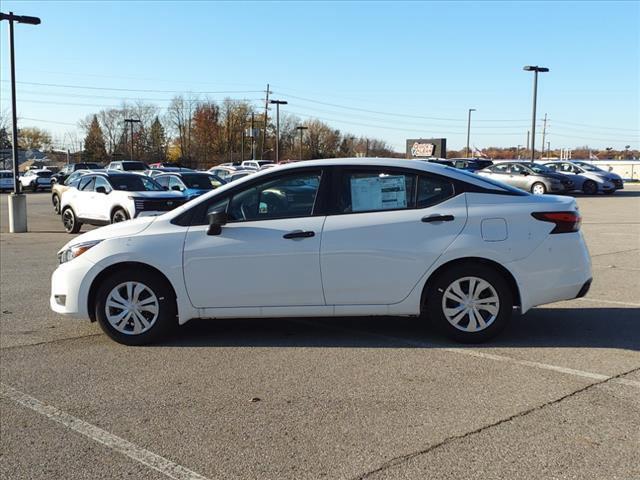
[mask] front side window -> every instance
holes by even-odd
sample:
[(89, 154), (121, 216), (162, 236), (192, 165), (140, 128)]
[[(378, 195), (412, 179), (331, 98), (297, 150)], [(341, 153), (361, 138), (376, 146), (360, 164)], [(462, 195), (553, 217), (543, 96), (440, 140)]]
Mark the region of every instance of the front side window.
[(413, 208), (415, 204), (414, 199), (414, 193), (416, 176), (411, 174), (397, 173), (392, 171), (373, 170), (369, 171), (345, 171), (342, 176), (338, 202), (338, 213), (352, 213)]
[(86, 176), (81, 178), (78, 189), (81, 191), (89, 192), (87, 191), (93, 191), (93, 188), (95, 177), (91, 176)]
[(107, 193), (111, 192), (112, 188), (108, 181), (105, 178), (101, 177), (96, 177), (94, 187), (96, 191), (98, 187), (103, 187)]
[(509, 168), (510, 164), (499, 164), (492, 167), (491, 166), (491, 171), (495, 173), (504, 173), (504, 174), (508, 173)]
[(185, 189), (184, 186), (181, 181), (177, 177), (173, 176), (171, 176), (169, 180), (169, 189), (171, 190), (178, 191), (182, 191)]
[(294, 174), (266, 181), (234, 194), (230, 202), (227, 212), (231, 221), (251, 221), (293, 217), (310, 216), (312, 213), (320, 183), (321, 171), (314, 171)]

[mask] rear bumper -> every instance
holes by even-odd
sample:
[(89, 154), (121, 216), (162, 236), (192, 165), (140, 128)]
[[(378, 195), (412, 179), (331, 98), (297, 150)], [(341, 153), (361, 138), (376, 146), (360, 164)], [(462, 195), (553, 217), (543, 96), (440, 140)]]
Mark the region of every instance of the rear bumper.
[(592, 279), (591, 262), (587, 247), (581, 232), (574, 233), (550, 234), (546, 240), (527, 258), (506, 265), (516, 278), (520, 290), (522, 314), (534, 306), (573, 299), (586, 295)]

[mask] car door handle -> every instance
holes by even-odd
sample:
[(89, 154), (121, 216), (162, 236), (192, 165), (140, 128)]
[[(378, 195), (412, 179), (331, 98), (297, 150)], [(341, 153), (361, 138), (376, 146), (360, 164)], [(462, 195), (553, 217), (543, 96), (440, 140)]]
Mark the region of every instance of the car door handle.
[(426, 216), (422, 218), (422, 222), (428, 223), (435, 222), (440, 222), (451, 221), (455, 220), (453, 215), (432, 215), (430, 216)]
[(316, 236), (314, 235), (316, 234), (312, 231), (307, 231), (297, 230), (284, 234), (283, 237), (285, 239), (308, 238)]

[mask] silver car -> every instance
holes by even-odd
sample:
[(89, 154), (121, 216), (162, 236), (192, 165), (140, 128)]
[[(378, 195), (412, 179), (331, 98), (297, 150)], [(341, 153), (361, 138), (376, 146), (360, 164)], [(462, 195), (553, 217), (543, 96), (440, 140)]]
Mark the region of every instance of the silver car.
[(477, 174), (491, 178), (517, 188), (536, 194), (543, 194), (547, 193), (560, 194), (573, 190), (573, 183), (569, 178), (546, 167), (532, 162), (501, 162), (476, 172)]
[(614, 173), (605, 171), (589, 163), (581, 161), (556, 161), (546, 163), (543, 165), (553, 170), (567, 176), (573, 180), (575, 190), (580, 191), (586, 194), (594, 194), (601, 192), (608, 194), (613, 194), (616, 190), (625, 188), (621, 177)]

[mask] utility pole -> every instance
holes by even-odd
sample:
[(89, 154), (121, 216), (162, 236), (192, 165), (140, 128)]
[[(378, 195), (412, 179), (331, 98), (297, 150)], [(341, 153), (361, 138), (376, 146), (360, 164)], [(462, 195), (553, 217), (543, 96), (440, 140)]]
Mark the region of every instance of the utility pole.
[(548, 140), (547, 145), (547, 159), (551, 158), (550, 157), (550, 143)]
[(265, 102), (264, 122), (263, 131), (263, 135), (261, 143), (260, 152), (260, 159), (263, 160), (263, 154), (265, 146), (266, 138), (267, 134), (268, 114), (269, 102), (270, 104), (269, 97), (270, 93), (269, 84), (267, 84)]
[(470, 125), (471, 113), (472, 111), (476, 111), (476, 109), (468, 109), (468, 124), (467, 135), (466, 154), (466, 158), (469, 158), (470, 134)]
[(530, 132), (531, 131), (527, 130), (527, 135), (526, 146), (526, 150), (529, 150), (529, 148), (530, 142), (529, 144), (530, 138)]
[(547, 125), (547, 114), (545, 113), (544, 121), (543, 126), (542, 140), (542, 144), (541, 159), (542, 159), (544, 153), (545, 147), (546, 127)]
[(521, 145), (517, 145), (516, 152), (516, 156), (518, 160), (520, 159), (520, 155), (519, 150), (520, 152)]
[(26, 196), (21, 193), (19, 178), (18, 136), (17, 119), (16, 94), (15, 59), (14, 40), (14, 22), (35, 25), (39, 25), (42, 21), (36, 17), (14, 15), (12, 11), (8, 14), (0, 13), (0, 20), (7, 20), (9, 23), (9, 38), (11, 89), (12, 103), (12, 144), (14, 192), (8, 197), (9, 217), (9, 229), (10, 233), (23, 233), (27, 231), (27, 203)]
[(126, 119), (124, 120), (125, 124), (129, 122), (130, 128), (130, 134), (131, 150), (130, 148), (131, 156), (131, 160), (134, 160), (134, 147), (133, 128), (133, 124), (136, 123), (141, 123), (141, 120), (137, 119)]
[(279, 164), (279, 143), (280, 139), (279, 132), (279, 111), (280, 105), (285, 105), (289, 103), (287, 101), (277, 100), (270, 100), (270, 104), (276, 104), (276, 133), (275, 156), (275, 162)]
[(254, 114), (252, 111), (251, 116), (251, 149), (252, 153), (251, 155), (251, 159), (254, 160), (256, 159), (256, 144), (255, 133), (254, 118)]
[(366, 142), (366, 146), (365, 157), (369, 157), (369, 140), (367, 137)]
[(297, 126), (296, 128), (299, 132), (300, 137), (299, 154), (299, 160), (303, 160), (303, 131), (308, 129), (308, 127), (304, 126)]
[[(537, 97), (537, 93), (538, 73), (549, 72), (549, 69), (545, 67), (535, 66), (526, 66), (522, 69), (528, 71), (534, 71), (533, 98), (532, 120), (531, 139), (531, 162), (535, 161), (535, 133), (536, 119)], [(544, 149), (544, 142), (543, 144), (543, 151)]]

